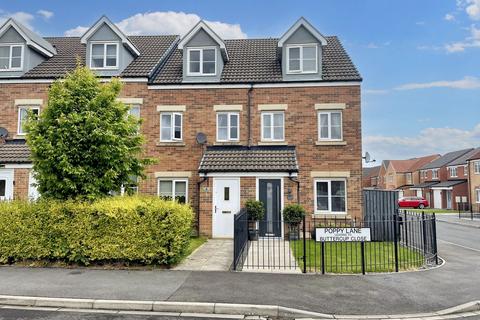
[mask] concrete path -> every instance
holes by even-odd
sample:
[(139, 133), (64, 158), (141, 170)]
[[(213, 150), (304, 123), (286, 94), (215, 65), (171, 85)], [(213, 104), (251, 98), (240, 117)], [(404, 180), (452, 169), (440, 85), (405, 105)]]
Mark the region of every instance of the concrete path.
[(227, 239), (210, 239), (196, 250), (179, 265), (174, 268), (174, 270), (204, 271), (226, 271), (230, 270), (233, 260), (233, 240)]
[(261, 238), (257, 241), (251, 241), (248, 252), (243, 267), (242, 271), (251, 272), (291, 273), (301, 273), (301, 271), (291, 249), (289, 242), (279, 238)]
[(447, 260), (443, 267), (428, 271), (370, 275), (351, 275), (339, 276), (331, 275), (275, 274), (242, 272), (150, 270), (142, 271), (42, 268), (0, 267), (0, 294), (54, 297), (138, 300), (153, 300), (277, 305), (325, 313), (346, 314), (399, 314), (435, 311), (480, 299), (480, 231), (474, 228), (440, 222), (437, 224), (440, 255)]
[(458, 214), (437, 214), (436, 217), (437, 221), (460, 225), (470, 227), (480, 228), (480, 219), (476, 218), (472, 219), (466, 218), (459, 218)]

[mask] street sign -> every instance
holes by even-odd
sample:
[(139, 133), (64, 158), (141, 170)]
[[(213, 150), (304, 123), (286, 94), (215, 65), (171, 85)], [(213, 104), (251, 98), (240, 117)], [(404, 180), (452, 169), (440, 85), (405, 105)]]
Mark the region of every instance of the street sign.
[(333, 227), (331, 228), (316, 228), (316, 241), (321, 242), (362, 242), (371, 241), (371, 237), (370, 228), (339, 228)]

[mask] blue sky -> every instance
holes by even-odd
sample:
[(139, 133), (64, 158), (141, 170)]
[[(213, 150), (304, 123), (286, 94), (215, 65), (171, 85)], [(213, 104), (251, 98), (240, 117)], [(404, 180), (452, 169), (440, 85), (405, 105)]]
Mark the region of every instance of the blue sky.
[(306, 17), (322, 34), (339, 36), (364, 78), (362, 104), (364, 150), (370, 152), (376, 160), (402, 158), (447, 151), (470, 146), (480, 146), (480, 0), (417, 0), (387, 1), (382, 0), (262, 1), (243, 0), (239, 1), (117, 1), (81, 1), (25, 0), (0, 3), (0, 19), (13, 15), (42, 35), (79, 34), (98, 19), (101, 14), (105, 14), (129, 34), (182, 33), (200, 18), (210, 21), (215, 30), (225, 37), (278, 37), (301, 16)]

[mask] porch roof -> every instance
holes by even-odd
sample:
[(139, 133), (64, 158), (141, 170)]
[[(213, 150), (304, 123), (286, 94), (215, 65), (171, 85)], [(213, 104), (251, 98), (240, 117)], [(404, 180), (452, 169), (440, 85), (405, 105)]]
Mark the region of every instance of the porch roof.
[(434, 185), (433, 188), (447, 188), (452, 187), (459, 184), (466, 183), (467, 181), (466, 179), (463, 179), (459, 180), (453, 180), (443, 181), (439, 183)]
[(8, 140), (8, 141), (0, 145), (0, 164), (16, 164), (31, 163), (30, 156), (31, 154), (28, 145), (26, 145), (25, 140)]
[(199, 173), (216, 172), (290, 172), (288, 173), (298, 172), (298, 166), (295, 147), (290, 146), (208, 146), (200, 162)]
[(424, 182), (419, 184), (409, 187), (411, 188), (409, 189), (417, 189), (428, 188), (437, 184), (439, 183), (437, 182)]

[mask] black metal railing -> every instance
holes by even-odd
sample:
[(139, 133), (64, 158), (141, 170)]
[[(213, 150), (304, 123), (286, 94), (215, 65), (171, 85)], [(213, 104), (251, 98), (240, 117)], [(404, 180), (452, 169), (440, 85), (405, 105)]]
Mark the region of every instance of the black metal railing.
[(245, 259), (245, 255), (247, 254), (248, 250), (248, 236), (249, 232), (248, 223), (248, 215), (246, 210), (243, 209), (235, 215), (234, 220), (234, 251), (233, 270), (241, 270)]
[(476, 219), (480, 219), (480, 204), (472, 204), (468, 209), (464, 210), (458, 210), (458, 215), (459, 219), (468, 219), (472, 220)]
[[(249, 226), (246, 215), (235, 219), (235, 250), (234, 270), (246, 269), (261, 270), (283, 270), (307, 273), (348, 273), (393, 272), (416, 269), (438, 264), (435, 214), (429, 214), (405, 211), (398, 211), (391, 217), (386, 217), (381, 220), (332, 219), (328, 218), (305, 220), (297, 225), (292, 225), (282, 222), (282, 233), (276, 236), (259, 235), (258, 239), (248, 241), (248, 233), (243, 230)], [(327, 230), (341, 230), (338, 228), (370, 228), (371, 241), (318, 241), (316, 233)]]

